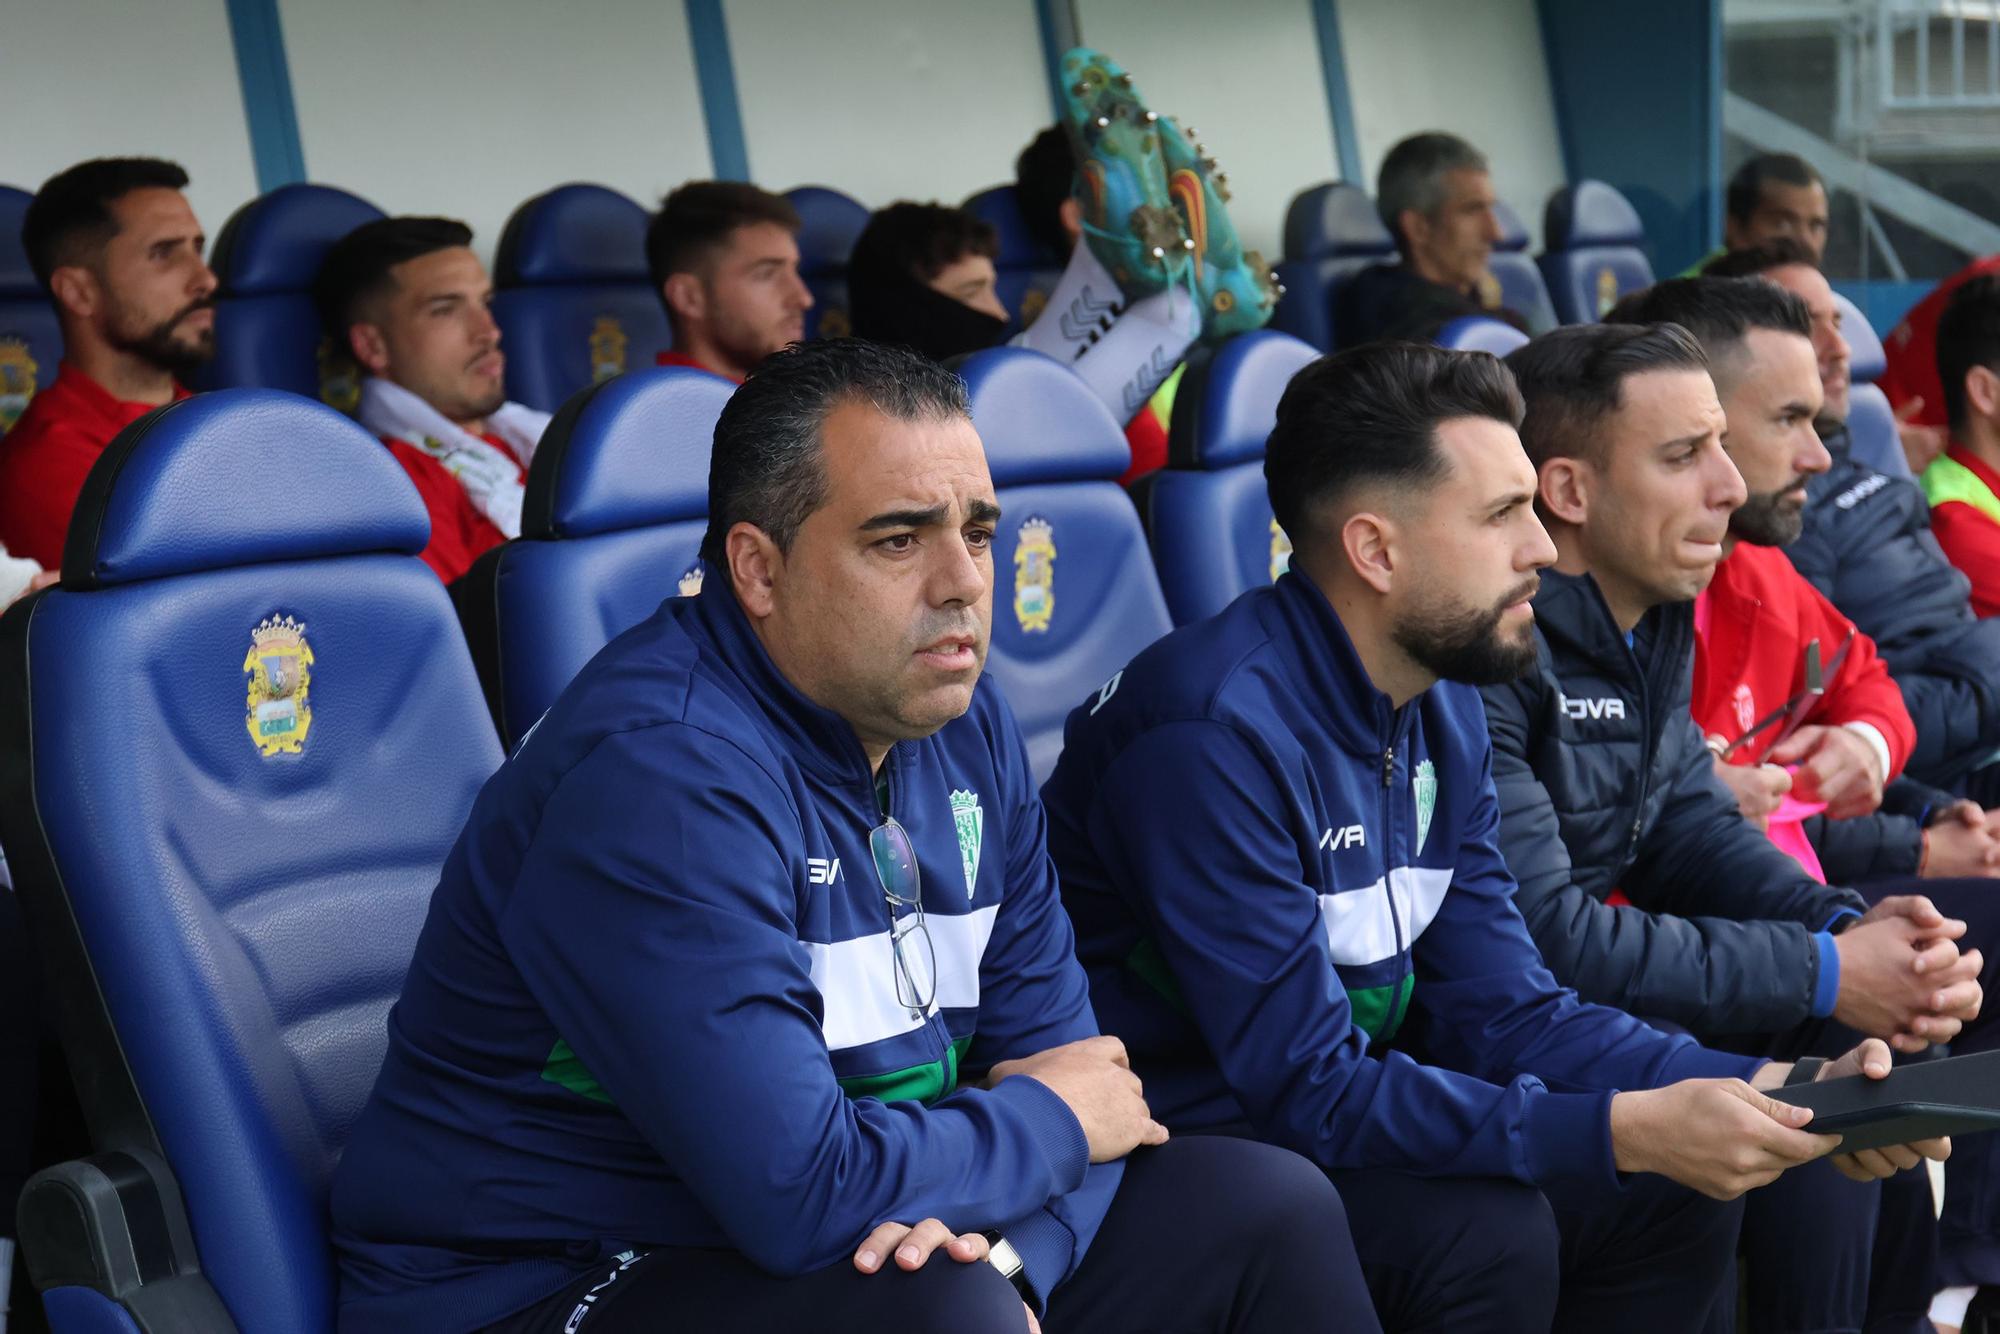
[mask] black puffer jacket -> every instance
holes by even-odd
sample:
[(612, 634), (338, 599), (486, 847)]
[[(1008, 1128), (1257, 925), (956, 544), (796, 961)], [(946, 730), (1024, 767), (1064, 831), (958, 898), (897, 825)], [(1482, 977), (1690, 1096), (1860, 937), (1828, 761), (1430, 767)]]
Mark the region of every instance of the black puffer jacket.
[[(1645, 616), (1629, 648), (1592, 578), (1546, 571), (1536, 600), (1537, 667), (1521, 681), (1485, 690), (1505, 860), (1519, 882), (1518, 903), (1551, 970), (1586, 999), (1678, 1023), (1702, 1037), (1779, 1032), (1809, 1018), (1821, 965), (1816, 935), (1847, 910), (1862, 911), (1860, 896), (1816, 883), (1741, 816), (1732, 797), (1713, 774), (1712, 759), (1690, 715), (1694, 635), (1690, 605), (1660, 607)], [(1612, 906), (1604, 900), (1620, 888), (1634, 906)]]
[(1968, 579), (1947, 561), (1931, 530), (1929, 505), (1915, 482), (1885, 475), (1855, 461), (1843, 427), (1825, 437), (1833, 466), (1808, 486), (1804, 533), (1785, 550), (1797, 570), (1871, 638), (1900, 687), (1917, 730), (1917, 742), (1905, 771), (1925, 783), (1947, 786), (2000, 746), (2000, 618), (1981, 621), (1971, 612)]

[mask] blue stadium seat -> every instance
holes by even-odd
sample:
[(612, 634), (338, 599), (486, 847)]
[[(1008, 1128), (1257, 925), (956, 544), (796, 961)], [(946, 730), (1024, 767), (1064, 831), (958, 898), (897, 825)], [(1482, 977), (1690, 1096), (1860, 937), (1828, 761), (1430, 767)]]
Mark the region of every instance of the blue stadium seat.
[(671, 347), (671, 333), (662, 299), (651, 282), (645, 251), (648, 212), (632, 199), (598, 184), (565, 184), (525, 202), (509, 218), (495, 253), (495, 318), (503, 333), (508, 397), (550, 412), (580, 389), (632, 368), (653, 366), (658, 353)]
[(1841, 313), (1841, 330), (1850, 347), (1850, 406), (1848, 423), (1854, 458), (1867, 466), (1892, 476), (1906, 478), (1912, 476), (1891, 406), (1884, 392), (1874, 384), (1886, 370), (1885, 349), (1863, 313), (1848, 298), (1836, 292), (1833, 298)]
[(1278, 280), (1286, 289), (1275, 310), (1271, 327), (1293, 335), (1323, 351), (1334, 346), (1333, 313), (1339, 290), (1350, 276), (1374, 264), (1394, 260), (1398, 252), (1393, 235), (1384, 226), (1368, 193), (1358, 186), (1340, 181), (1315, 186), (1296, 195), (1288, 208), (1285, 227), (1285, 258), (1277, 267)]
[(1638, 213), (1618, 190), (1602, 181), (1585, 180), (1555, 191), (1545, 209), (1544, 252), (1538, 261), (1558, 318), (1565, 323), (1597, 322), (1622, 296), (1651, 285), (1654, 280), (1651, 264), (1641, 249), (1646, 238)]
[(870, 219), (869, 209), (838, 190), (819, 186), (800, 186), (785, 193), (801, 217), (802, 227), (797, 239), (801, 257), (799, 271), (816, 303), (805, 315), (805, 338), (847, 336), (852, 330), (847, 297), (846, 267), (854, 245)]
[(254, 387), (282, 389), (319, 399), (349, 413), (359, 404), (359, 374), (345, 348), (337, 348), (324, 336), (310, 288), (328, 248), (357, 226), (384, 216), (372, 203), (327, 185), (298, 184), (281, 187), (245, 204), (227, 221), (214, 245), (210, 262), (219, 279), (215, 359), (199, 379), (196, 388)]
[(0, 831), (56, 1002), (57, 1023), (92, 1133), (93, 1155), (38, 1173), (20, 1203), (21, 1241), (35, 1286), (52, 1292), (59, 1330), (331, 1332), (336, 1287), (326, 1222), (328, 1177), (380, 1068), (386, 1027), (442, 864), (500, 751), (445, 589), (416, 557), (429, 536), (425, 510), (394, 458), (361, 428), (322, 405), (270, 390), (228, 390), (165, 406), (123, 430), (88, 477), (70, 533), (61, 585), (13, 606), (0, 626)]
[(1518, 215), (1503, 201), (1495, 201), (1495, 212), (1501, 236), (1488, 260), (1490, 285), (1481, 292), (1487, 308), (1502, 307), (1523, 317), (1534, 334), (1555, 328), (1558, 322), (1541, 270), (1527, 253), (1530, 238)]
[(998, 236), (998, 252), (995, 263), (998, 274), (997, 295), (1020, 329), (1032, 324), (1046, 304), (1069, 258), (1039, 242), (1024, 221), (1013, 185), (1001, 185), (984, 190), (964, 200), (963, 209), (993, 226)]
[(33, 195), (12, 187), (0, 186), (0, 435), (13, 425), (36, 391), (54, 380), (62, 350), (62, 338), (51, 299), (36, 279), (20, 240), (23, 217)]
[(651, 615), (666, 598), (699, 591), (704, 573), (697, 556), (706, 523), (708, 466), (715, 424), (735, 386), (715, 376), (687, 368), (656, 366), (593, 387), (566, 402), (544, 433), (529, 472), (520, 538), (488, 551), (453, 588), (500, 736), (510, 749), (597, 651), (614, 636)]
[(1133, 504), (1115, 480), (1130, 465), (1130, 451), (1118, 422), (1081, 380), (1056, 361), (1025, 349), (995, 348), (973, 354), (959, 362), (1003, 514), (994, 548), (995, 589), (989, 670), (1002, 687), (1020, 723), (1037, 780), (1047, 778), (1061, 750), (1063, 722), (1069, 712), (1172, 624)]
[(1502, 320), (1486, 316), (1467, 316), (1450, 321), (1438, 333), (1435, 340), (1442, 347), (1465, 351), (1485, 351), (1502, 358), (1529, 341), (1528, 335)]
[(1133, 487), (1174, 624), (1182, 625), (1210, 616), (1248, 589), (1273, 581), (1287, 569), (1292, 545), (1272, 515), (1261, 465), (1282, 393), (1298, 371), (1320, 355), (1311, 346), (1287, 334), (1266, 330), (1240, 335), (1214, 348), (1198, 347), (1191, 353), (1176, 398), (1169, 438), (1167, 467), (1143, 477)]

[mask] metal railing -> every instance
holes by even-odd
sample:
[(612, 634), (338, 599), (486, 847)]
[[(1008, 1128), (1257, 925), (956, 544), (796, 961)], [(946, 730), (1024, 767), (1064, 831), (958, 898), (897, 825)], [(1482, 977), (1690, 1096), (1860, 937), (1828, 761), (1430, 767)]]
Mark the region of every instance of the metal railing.
[[(1879, 106), (1888, 110), (2000, 109), (2000, 4), (1989, 0), (1877, 0), (1875, 16)], [(1981, 48), (1976, 56), (1968, 53), (1968, 46)]]

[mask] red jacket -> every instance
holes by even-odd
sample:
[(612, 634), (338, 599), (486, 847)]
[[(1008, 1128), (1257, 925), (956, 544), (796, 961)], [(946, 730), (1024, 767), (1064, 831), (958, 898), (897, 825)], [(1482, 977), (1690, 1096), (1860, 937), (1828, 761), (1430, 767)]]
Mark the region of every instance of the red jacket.
[[(54, 381), (32, 398), (19, 420), (0, 442), (0, 545), (14, 555), (32, 558), (51, 571), (60, 567), (68, 523), (89, 471), (117, 433), (158, 405), (121, 401), (73, 365), (64, 360)], [(174, 394), (177, 400), (190, 395), (176, 384)]]
[[(1705, 594), (1706, 610), (1696, 621), (1707, 626), (1697, 639), (1691, 713), (1704, 734), (1731, 742), (1805, 688), (1805, 648), (1814, 637), (1820, 641), (1825, 691), (1804, 716), (1804, 723), (1831, 726), (1857, 722), (1873, 725), (1889, 748), (1891, 765), (1885, 781), (1899, 775), (1915, 743), (1915, 729), (1898, 686), (1878, 657), (1873, 642), (1800, 576), (1780, 549), (1738, 542), (1720, 565)], [(1773, 745), (1782, 727), (1775, 724), (1729, 757), (1733, 763), (1757, 763)], [(1837, 671), (1833, 659), (1851, 634), (1852, 640)]]
[[(505, 536), (472, 502), (460, 484), (440, 462), (416, 447), (395, 438), (382, 438), (415, 485), (431, 518), (431, 538), (421, 557), (446, 585), (465, 574), (482, 553), (506, 540)], [(481, 437), (513, 458), (513, 452), (500, 438), (488, 434)]]
[(2000, 270), (2000, 256), (1992, 256), (1976, 261), (1949, 276), (1908, 312), (1883, 341), (1888, 368), (1876, 383), (1898, 410), (1913, 398), (1922, 397), (1923, 405), (1910, 420), (1925, 426), (1946, 426), (1947, 422), (1936, 357), (1936, 329), (1943, 312), (1957, 288), (1974, 277)]

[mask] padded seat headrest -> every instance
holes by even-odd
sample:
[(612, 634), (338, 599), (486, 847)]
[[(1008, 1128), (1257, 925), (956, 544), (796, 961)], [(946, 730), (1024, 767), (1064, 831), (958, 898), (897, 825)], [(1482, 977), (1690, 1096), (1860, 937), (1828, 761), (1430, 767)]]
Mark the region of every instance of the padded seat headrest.
[(1169, 436), (1169, 465), (1174, 468), (1212, 471), (1263, 459), (1280, 399), (1294, 376), (1320, 354), (1307, 343), (1282, 332), (1261, 330), (1236, 336), (1216, 347), (1198, 347), (1191, 352), (1176, 396)]
[(1588, 179), (1558, 190), (1552, 195), (1545, 210), (1544, 243), (1546, 252), (1598, 246), (1640, 246), (1645, 242), (1644, 226), (1637, 212), (1621, 192), (1602, 181)]
[(1510, 253), (1527, 251), (1530, 239), (1528, 233), (1519, 215), (1506, 202), (1495, 200), (1494, 211), (1500, 235), (1495, 244), (1495, 251)]
[(10, 186), (0, 186), (0, 298), (46, 298), (47, 294), (36, 279), (21, 241), (22, 223), (32, 196), (29, 192)]
[(208, 570), (371, 552), (420, 553), (429, 541), (430, 522), (421, 498), (390, 451), (355, 422), (323, 404), (281, 391), (237, 387), (199, 395), (156, 409), (120, 431), (88, 474), (69, 527), (62, 565), (64, 589), (94, 589)]
[(495, 256), (495, 285), (503, 287), (567, 283), (578, 284), (651, 283), (644, 244), (650, 216), (640, 204), (616, 191), (594, 183), (565, 184), (528, 200), (515, 209), (504, 228)]
[(538, 445), (526, 487), (522, 525), (524, 537), (538, 539), (574, 538), (697, 518), (707, 511), (709, 462), (716, 423), (735, 386), (720, 377), (686, 367), (650, 367), (626, 373), (573, 396), (555, 415)]
[(1886, 354), (1882, 343), (1864, 314), (1848, 298), (1835, 291), (1834, 300), (1841, 317), (1841, 332), (1850, 347), (1850, 376), (1855, 383), (1873, 383), (1886, 372)]
[(992, 226), (998, 236), (998, 252), (995, 258), (996, 268), (1063, 268), (1067, 257), (1043, 245), (1030, 230), (1020, 209), (1014, 185), (1000, 185), (978, 192), (965, 200), (962, 209)]
[(807, 278), (844, 271), (855, 244), (870, 219), (869, 209), (838, 190), (819, 186), (800, 186), (785, 193), (801, 218), (801, 229), (796, 239), (800, 252), (800, 273)]
[(1529, 341), (1528, 335), (1503, 320), (1481, 315), (1462, 316), (1445, 324), (1436, 336), (1437, 345), (1450, 349), (1464, 351), (1482, 351), (1503, 358)]
[(1118, 478), (1131, 465), (1130, 449), (1119, 423), (1086, 384), (1066, 367), (1048, 356), (1022, 348), (998, 347), (974, 353), (953, 363), (967, 387), (974, 423), (982, 440), (995, 487), (1026, 484)]
[(1395, 253), (1395, 238), (1382, 221), (1370, 196), (1358, 186), (1347, 182), (1331, 182), (1312, 187), (1295, 196), (1287, 210), (1285, 229), (1285, 259), (1308, 260)]
[(243, 205), (226, 222), (212, 252), (211, 266), (217, 275), (222, 297), (308, 292), (329, 247), (358, 226), (385, 216), (380, 209), (355, 195), (333, 187), (308, 184), (284, 185)]

